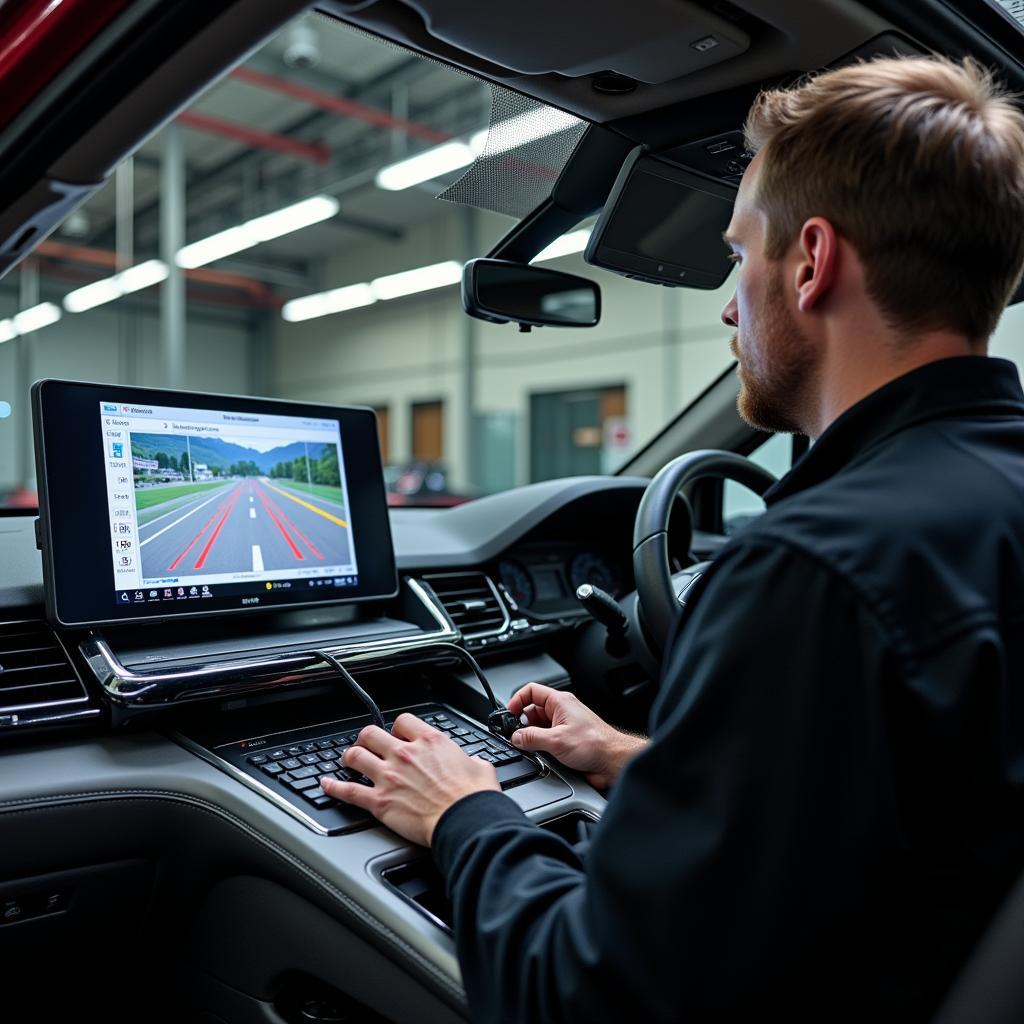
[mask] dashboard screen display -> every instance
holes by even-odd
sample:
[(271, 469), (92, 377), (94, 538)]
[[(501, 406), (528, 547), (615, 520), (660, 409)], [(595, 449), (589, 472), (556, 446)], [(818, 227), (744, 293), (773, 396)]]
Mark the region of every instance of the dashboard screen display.
[[(44, 532), (49, 538), (48, 589), (56, 622), (77, 624), (393, 595), (396, 584), (373, 411), (157, 392), (50, 381), (37, 386), (35, 412)], [(93, 571), (82, 574), (83, 556)]]

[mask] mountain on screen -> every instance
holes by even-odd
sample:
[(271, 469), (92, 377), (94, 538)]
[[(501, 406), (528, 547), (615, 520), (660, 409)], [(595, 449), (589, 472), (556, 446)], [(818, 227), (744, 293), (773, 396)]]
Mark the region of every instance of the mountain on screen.
[[(269, 474), (272, 467), (279, 463), (288, 462), (307, 454), (311, 460), (318, 460), (327, 446), (320, 442), (309, 443), (295, 442), (263, 452), (210, 437), (193, 438), (188, 441), (193, 464), (204, 464), (211, 468), (215, 466), (226, 472), (232, 465), (247, 462), (255, 463), (263, 473)], [(155, 459), (160, 452), (178, 459), (187, 450), (186, 437), (175, 435), (157, 435), (133, 433), (131, 437), (132, 455), (140, 458)]]

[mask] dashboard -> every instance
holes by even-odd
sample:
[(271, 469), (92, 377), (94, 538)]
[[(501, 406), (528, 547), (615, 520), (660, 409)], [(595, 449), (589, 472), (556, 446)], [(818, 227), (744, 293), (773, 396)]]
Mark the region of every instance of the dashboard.
[[(202, 950), (201, 978), (224, 977), (224, 1000), (246, 987), (225, 951), (244, 943), (256, 904), (264, 927), (308, 918), (320, 922), (291, 941), (311, 961), (321, 957), (328, 913), (333, 954), (320, 979), (352, 994), (351, 961), (368, 962), (360, 1000), (392, 1019), (465, 1020), (465, 1004), (452, 937), (423, 852), (371, 821), (346, 821), (266, 776), (267, 759), (281, 751), (297, 763), (342, 747), (366, 722), (365, 710), (312, 653), (326, 646), (346, 663), (387, 716), (403, 708), (447, 720), (463, 742), (484, 742), (489, 704), (472, 674), (450, 656), (455, 645), (474, 654), (502, 703), (528, 680), (580, 690), (572, 653), (598, 633), (572, 592), (588, 581), (627, 603), (634, 586), (631, 559), (632, 522), (648, 480), (640, 478), (580, 477), (533, 484), (449, 509), (390, 509), (399, 595), (370, 602), (267, 610), (249, 615), (135, 622), (53, 630), (45, 624), (43, 570), (33, 516), (0, 516), (0, 829), (0, 896), (11, 913), (30, 915), (47, 951), (60, 935), (73, 937), (83, 971), (101, 968), (87, 953), (110, 945), (91, 941), (101, 918), (120, 929), (145, 927), (151, 963), (169, 962), (183, 950)], [(599, 819), (605, 801), (584, 779), (543, 755), (535, 766), (497, 761), (508, 794), (534, 822), (576, 838), (578, 822)], [(648, 670), (618, 662), (598, 681), (599, 689), (622, 692), (650, 682)], [(28, 957), (15, 929), (0, 927), (0, 953), (14, 966)], [(183, 920), (185, 907), (216, 941), (191, 941)], [(197, 880), (219, 877), (227, 869), (232, 897)], [(285, 966), (272, 959), (260, 966), (268, 978), (277, 978)], [(281, 892), (253, 891), (253, 875)], [(671, 555), (677, 564), (689, 557), (677, 544)], [(695, 548), (717, 542), (697, 535)], [(289, 900), (274, 912), (266, 901)], [(496, 759), (516, 754), (488, 748)], [(17, 705), (17, 692), (34, 698)]]

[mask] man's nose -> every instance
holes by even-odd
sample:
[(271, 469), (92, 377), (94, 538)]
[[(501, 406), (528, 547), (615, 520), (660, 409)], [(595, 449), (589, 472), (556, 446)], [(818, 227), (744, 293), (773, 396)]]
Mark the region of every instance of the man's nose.
[(721, 319), (724, 324), (733, 328), (738, 328), (738, 311), (736, 299), (735, 292), (721, 313)]

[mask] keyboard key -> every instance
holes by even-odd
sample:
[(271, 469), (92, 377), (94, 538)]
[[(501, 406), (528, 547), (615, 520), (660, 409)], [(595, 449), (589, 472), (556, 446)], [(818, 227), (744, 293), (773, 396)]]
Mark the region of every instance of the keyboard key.
[(279, 762), (285, 769), (290, 770), (301, 768), (301, 763), (296, 757), (290, 757)]
[(337, 768), (337, 761), (321, 761), (316, 766), (319, 772), (329, 773), (335, 771)]
[(464, 747), (463, 750), (468, 756), (472, 756), (482, 751), (486, 748), (486, 744), (482, 742), (476, 742)]
[(300, 762), (307, 765), (316, 764), (321, 759), (317, 753), (305, 753), (299, 757)]
[(475, 756), (484, 761), (488, 763), (495, 764), (496, 762), (495, 757), (491, 754), (485, 750), (480, 752), (473, 756)]
[(286, 783), (293, 791), (300, 792), (314, 788), (319, 786), (318, 779), (312, 778), (292, 779)]
[(495, 760), (495, 764), (501, 766), (514, 763), (514, 762), (522, 760), (522, 755), (514, 751), (508, 751)]
[(439, 713), (434, 715), (434, 722), (446, 722), (450, 720), (447, 715), (443, 713)]
[(290, 757), (297, 757), (306, 751), (299, 745), (294, 745), (287, 748), (287, 752)]
[(303, 751), (307, 753), (314, 753), (318, 749), (315, 741), (308, 741), (301, 744)]
[(258, 766), (268, 763), (269, 759), (265, 754), (260, 754), (256, 755), (253, 755), (247, 758), (248, 763)]
[(323, 775), (319, 776), (318, 781), (323, 781), (321, 780), (325, 778), (332, 779), (337, 779), (338, 775), (337, 771), (332, 771), (326, 772)]
[(325, 750), (331, 748), (333, 744), (332, 740), (328, 739), (324, 739), (316, 742), (316, 747), (320, 750)]
[(452, 737), (453, 741), (461, 747), (465, 747), (471, 742), (468, 738), (460, 737)]
[(316, 794), (316, 791), (311, 790), (302, 794), (306, 799), (317, 808), (325, 808), (335, 804), (336, 802), (333, 798), (322, 792)]
[(274, 761), (281, 761), (288, 757), (287, 752), (281, 747), (270, 752), (268, 756)]
[(318, 769), (312, 765), (308, 765), (297, 768), (289, 773), (292, 779), (303, 779), (315, 776), (318, 774)]
[(451, 736), (466, 736), (470, 735), (470, 730), (460, 727), (456, 727), (451, 730)]
[(269, 775), (273, 776), (277, 776), (283, 773), (285, 770), (279, 762), (270, 762), (261, 766), (263, 771)]

